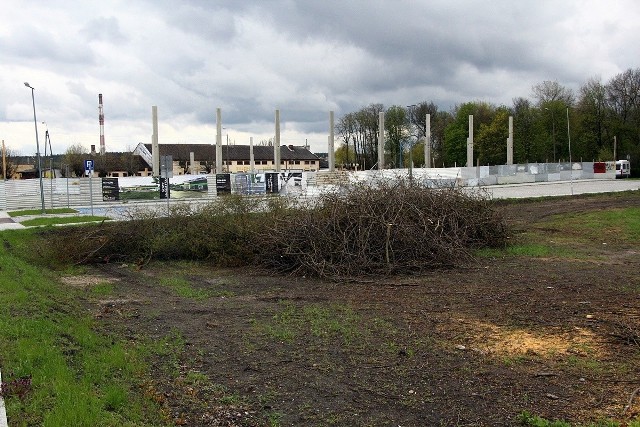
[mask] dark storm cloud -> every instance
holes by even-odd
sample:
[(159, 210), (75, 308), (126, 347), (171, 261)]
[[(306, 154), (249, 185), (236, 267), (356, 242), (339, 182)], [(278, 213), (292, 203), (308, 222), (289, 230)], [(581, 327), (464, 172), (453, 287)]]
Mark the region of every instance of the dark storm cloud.
[(239, 132), (272, 134), (275, 109), (280, 109), (284, 127), (303, 132), (326, 133), (328, 110), (335, 110), (336, 117), (374, 102), (390, 106), (432, 100), (444, 110), (462, 102), (479, 100), (508, 105), (514, 97), (530, 97), (532, 85), (552, 79), (575, 90), (589, 78), (600, 74), (605, 81), (617, 73), (640, 65), (633, 53), (640, 42), (635, 18), (640, 12), (640, 4), (632, 0), (609, 2), (603, 0), (477, 1), (414, 0), (383, 1), (205, 0), (92, 1), (79, 2), (60, 0), (49, 2), (6, 0), (0, 20), (0, 99), (5, 100), (0, 109), (4, 121), (29, 120), (30, 104), (21, 82), (26, 79), (38, 88), (38, 107), (66, 128), (86, 127), (90, 133), (96, 130), (97, 93), (104, 93), (106, 119), (111, 141), (147, 140), (150, 133), (150, 107), (157, 104), (162, 122), (175, 127), (176, 139), (210, 140), (217, 106), (222, 108), (224, 126)]

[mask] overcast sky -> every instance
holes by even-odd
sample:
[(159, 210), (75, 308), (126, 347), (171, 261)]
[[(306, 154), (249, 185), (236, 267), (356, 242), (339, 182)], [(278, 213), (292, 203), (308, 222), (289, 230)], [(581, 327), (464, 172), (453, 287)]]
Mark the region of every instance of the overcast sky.
[(640, 66), (640, 3), (636, 0), (494, 0), (490, 1), (452, 0), (245, 0), (149, 0), (55, 1), (3, 0), (0, 15), (0, 137), (15, 154), (32, 155), (36, 150), (31, 91), (24, 82), (34, 87), (41, 154), (47, 127), (54, 154), (63, 153), (71, 143), (99, 149), (98, 93), (104, 94), (106, 151), (127, 151), (140, 142), (151, 143), (151, 108), (158, 106), (160, 143), (216, 143), (216, 107), (222, 108), (223, 139), (243, 145), (273, 136), (275, 109), (280, 109), (282, 144), (304, 145), (306, 139), (314, 152), (327, 152), (328, 116), (331, 109), (337, 117), (372, 103), (403, 106), (429, 100), (445, 110), (463, 102), (480, 100), (510, 106), (514, 97), (531, 97), (531, 87), (547, 79), (576, 90), (591, 77), (600, 77), (604, 83), (620, 72)]

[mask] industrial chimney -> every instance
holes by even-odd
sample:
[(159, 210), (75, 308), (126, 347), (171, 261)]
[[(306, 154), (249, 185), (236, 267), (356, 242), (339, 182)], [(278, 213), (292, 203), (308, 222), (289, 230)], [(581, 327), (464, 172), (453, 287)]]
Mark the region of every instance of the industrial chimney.
[(100, 137), (100, 155), (104, 155), (105, 154), (105, 150), (104, 127), (104, 118), (103, 103), (102, 94), (99, 94), (99, 115)]

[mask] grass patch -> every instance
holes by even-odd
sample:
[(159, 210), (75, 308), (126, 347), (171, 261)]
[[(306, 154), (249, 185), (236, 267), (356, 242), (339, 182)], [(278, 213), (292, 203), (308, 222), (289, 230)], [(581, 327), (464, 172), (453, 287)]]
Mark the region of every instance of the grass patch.
[(62, 286), (54, 274), (24, 261), (23, 253), (30, 250), (35, 234), (32, 230), (10, 230), (0, 233), (3, 243), (0, 247), (0, 316), (0, 355), (4, 382), (10, 386), (4, 390), (9, 425), (79, 426), (166, 425), (157, 406), (138, 391), (137, 383), (146, 373), (147, 368), (140, 348), (126, 341), (104, 336), (94, 331), (94, 320), (76, 302), (81, 291)]
[(591, 253), (586, 253), (583, 247), (590, 248), (593, 242), (627, 244), (635, 243), (640, 240), (640, 208), (632, 207), (620, 209), (616, 208), (591, 212), (556, 215), (529, 228), (527, 232), (520, 234), (505, 248), (482, 248), (475, 251), (475, 255), (482, 258), (495, 258), (508, 256), (571, 258), (571, 259), (593, 257)]
[(621, 426), (630, 427), (640, 427), (640, 419), (633, 420), (623, 423), (617, 421), (607, 420), (603, 420), (585, 424), (572, 424), (563, 420), (548, 420), (539, 416), (534, 415), (527, 411), (524, 411), (515, 418), (518, 425), (529, 427), (623, 427)]
[(291, 342), (301, 336), (310, 335), (325, 341), (335, 338), (341, 339), (345, 344), (349, 344), (361, 334), (359, 316), (348, 307), (339, 305), (333, 305), (328, 307), (318, 304), (313, 304), (302, 307), (298, 307), (291, 302), (286, 301), (281, 303), (283, 309), (274, 315), (270, 324), (261, 325), (272, 338), (280, 341)]
[(183, 298), (198, 300), (203, 300), (214, 297), (219, 297), (223, 296), (228, 297), (235, 295), (229, 291), (193, 287), (190, 281), (183, 277), (164, 277), (160, 279), (160, 284), (173, 290), (175, 294)]
[(114, 290), (114, 288), (113, 284), (109, 283), (100, 283), (96, 285), (91, 287), (90, 287), (88, 291), (90, 295), (97, 296), (105, 296), (113, 294)]
[[(11, 217), (27, 216), (38, 215), (42, 215), (42, 209), (31, 209), (29, 210), (11, 211), (7, 213)], [(74, 209), (70, 208), (57, 208), (53, 209), (45, 209), (45, 214), (62, 214), (77, 213), (78, 211)]]
[(97, 222), (110, 220), (110, 217), (100, 216), (95, 216), (88, 215), (84, 216), (58, 217), (42, 217), (25, 220), (20, 223), (27, 227), (46, 226), (57, 225), (72, 224), (92, 222)]
[(634, 207), (602, 210), (576, 214), (557, 215), (544, 222), (543, 227), (555, 227), (562, 231), (561, 233), (571, 234), (572, 238), (580, 238), (581, 240), (598, 241), (611, 241), (619, 243), (630, 243), (640, 241), (640, 208)]
[(551, 244), (531, 243), (522, 242), (524, 243), (511, 245), (504, 249), (497, 249), (487, 248), (476, 251), (476, 256), (487, 258), (494, 258), (507, 255), (512, 256), (534, 257), (541, 258), (551, 257), (572, 258), (577, 258), (582, 256), (578, 252), (566, 247), (559, 246)]

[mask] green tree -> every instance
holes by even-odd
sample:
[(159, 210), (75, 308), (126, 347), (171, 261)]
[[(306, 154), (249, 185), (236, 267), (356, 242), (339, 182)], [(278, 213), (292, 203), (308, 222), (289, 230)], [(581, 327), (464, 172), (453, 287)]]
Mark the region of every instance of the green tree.
[(416, 167), (430, 167), (429, 165), (425, 165), (424, 150), (425, 138), (421, 138), (416, 142), (414, 141), (410, 148), (411, 152), (410, 158), (412, 159), (413, 163)]
[(342, 143), (335, 151), (335, 163), (337, 167), (350, 168), (350, 165), (356, 163), (355, 161), (356, 157), (354, 148), (349, 146), (345, 143)]
[(640, 168), (640, 68), (636, 69), (629, 69), (613, 77), (606, 85), (606, 92), (607, 104), (611, 112), (611, 119), (610, 124), (611, 134), (617, 136), (617, 159), (622, 159), (629, 155), (631, 162), (631, 172), (635, 175)]
[(506, 107), (501, 107), (497, 109), (492, 121), (489, 123), (484, 123), (480, 124), (479, 131), (475, 140), (475, 144), (478, 154), (478, 160), (480, 164), (498, 165), (506, 163), (506, 142), (508, 135), (508, 124), (510, 112)]
[(390, 156), (388, 160), (397, 167), (402, 167), (405, 162), (403, 150), (403, 144), (407, 138), (406, 126), (407, 120), (407, 114), (406, 109), (400, 106), (392, 106), (385, 112), (385, 126), (386, 134), (385, 147)]
[(69, 166), (69, 170), (73, 176), (84, 176), (84, 161), (88, 156), (88, 151), (82, 144), (76, 143), (68, 147), (63, 157), (63, 164)]
[[(452, 122), (448, 124), (445, 131), (444, 152), (444, 159), (447, 167), (456, 164), (459, 166), (465, 166), (467, 159), (466, 152), (468, 133), (469, 116), (474, 115), (473, 125), (474, 135), (477, 135), (477, 132), (482, 124), (487, 124), (491, 122), (495, 113), (495, 107), (487, 103), (481, 102), (471, 102), (457, 106), (454, 110), (454, 118)], [(474, 157), (477, 153), (477, 149), (474, 145)]]
[(445, 157), (444, 153), (445, 143), (445, 131), (448, 125), (454, 121), (454, 117), (450, 112), (442, 111), (438, 111), (432, 119), (431, 134), (432, 158), (433, 165), (444, 167), (444, 161)]
[[(443, 160), (444, 135), (446, 126), (453, 120), (451, 113), (440, 111), (438, 107), (434, 102), (423, 101), (408, 109), (408, 114), (411, 126), (410, 127), (411, 138), (414, 138), (413, 143), (413, 160), (415, 165), (423, 165), (430, 168), (434, 163), (441, 165)], [(422, 139), (426, 134), (426, 117), (428, 113), (430, 117), (431, 138), (430, 142), (431, 146), (432, 165), (424, 165), (424, 142)]]
[(544, 129), (540, 129), (539, 110), (534, 107), (528, 99), (520, 97), (513, 100), (514, 132), (514, 163), (540, 162), (545, 160), (545, 146), (547, 137)]
[(572, 140), (572, 150), (575, 158), (589, 160), (594, 160), (598, 158), (602, 148), (608, 144), (609, 136), (607, 121), (608, 111), (606, 100), (606, 89), (599, 79), (593, 78), (585, 83), (580, 89), (580, 96), (577, 102), (574, 115), (575, 121), (573, 122), (575, 130)]

